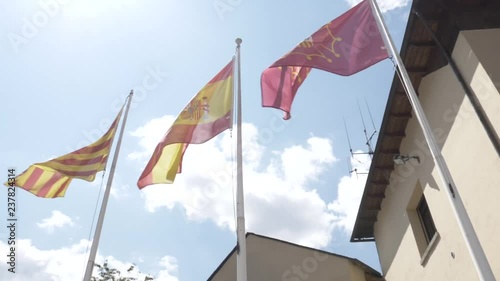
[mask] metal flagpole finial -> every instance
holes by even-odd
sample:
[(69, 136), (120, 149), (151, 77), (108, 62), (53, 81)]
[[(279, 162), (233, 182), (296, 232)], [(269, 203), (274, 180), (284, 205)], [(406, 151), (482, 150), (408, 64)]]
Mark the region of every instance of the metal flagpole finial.
[(242, 39), (240, 38), (236, 38), (235, 43), (236, 41), (237, 46), (239, 47), (242, 42)]

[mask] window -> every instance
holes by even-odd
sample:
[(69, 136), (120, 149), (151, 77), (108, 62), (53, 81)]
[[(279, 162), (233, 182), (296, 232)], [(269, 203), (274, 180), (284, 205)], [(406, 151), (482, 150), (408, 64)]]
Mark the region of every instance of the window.
[(422, 266), (426, 266), (427, 261), (439, 243), (440, 237), (435, 225), (428, 205), (425, 197), (423, 193), (423, 189), (418, 180), (407, 206), (407, 213), (418, 251), (421, 259), (420, 263)]
[(418, 202), (417, 210), (416, 210), (420, 220), (426, 240), (427, 244), (429, 244), (434, 236), (436, 232), (436, 228), (433, 221), (430, 211), (425, 198), (423, 195), (422, 197), (419, 203)]

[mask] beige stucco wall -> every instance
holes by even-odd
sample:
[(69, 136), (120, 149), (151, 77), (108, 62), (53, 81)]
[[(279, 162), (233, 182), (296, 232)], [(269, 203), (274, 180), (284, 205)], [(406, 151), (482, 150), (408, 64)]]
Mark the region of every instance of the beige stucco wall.
[[(403, 166), (397, 166), (390, 179), (391, 183), (386, 192), (375, 227), (375, 238), (383, 272), (387, 280), (479, 280), (470, 258), (454, 216), (440, 177), (433, 162), (417, 121), (413, 118), (409, 121), (406, 131), (406, 136), (400, 148), (401, 154), (420, 155), (421, 165), (413, 160)], [(450, 68), (447, 66), (423, 78), (419, 90), (421, 103), (436, 137), (442, 148), (442, 152), (497, 279), (500, 279), (500, 249), (498, 242), (500, 227), (500, 158), (493, 147), (470, 103)], [(497, 53), (500, 48), (500, 29), (493, 30), (469, 31), (460, 33), (453, 54), (454, 58), (465, 78), (477, 94), (490, 120), (500, 135), (500, 81), (496, 81), (500, 76), (500, 57)], [(420, 263), (421, 253), (414, 237), (421, 232), (419, 223), (407, 208), (415, 205), (414, 199), (418, 196), (420, 185), (426, 198), (440, 238), (423, 267)]]
[[(251, 234), (247, 239), (247, 268), (249, 281), (275, 280), (280, 281), (300, 281), (304, 280), (317, 281), (365, 281), (364, 270), (359, 266), (344, 258), (335, 256), (273, 240), (260, 237)], [(221, 281), (236, 280), (236, 256), (234, 253), (214, 277), (212, 281)]]

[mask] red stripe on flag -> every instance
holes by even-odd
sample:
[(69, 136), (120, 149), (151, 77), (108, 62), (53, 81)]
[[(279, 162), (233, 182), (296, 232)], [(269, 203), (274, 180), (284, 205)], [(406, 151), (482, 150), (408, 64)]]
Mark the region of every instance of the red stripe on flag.
[(183, 149), (180, 162), (179, 161), (179, 165), (177, 173), (182, 173), (182, 168), (183, 158), (188, 146), (190, 145), (187, 143), (185, 143), (183, 147)]
[(86, 177), (94, 175), (99, 172), (99, 170), (81, 171), (67, 171), (58, 169), (59, 172), (66, 176), (71, 177)]
[(59, 197), (60, 194), (64, 191), (65, 191), (65, 190), (68, 185), (70, 181), (69, 177), (61, 186), (58, 190), (54, 195), (53, 197)]
[(210, 84), (212, 84), (219, 81), (225, 80), (229, 77), (233, 75), (233, 68), (234, 60), (235, 59), (231, 60), (229, 64), (228, 64), (215, 76), (207, 83), (207, 87)]
[(98, 152), (104, 149), (106, 149), (110, 146), (113, 139), (110, 139), (105, 142), (95, 146), (90, 146), (84, 147), (73, 152), (69, 154), (90, 154)]
[(37, 167), (35, 167), (33, 171), (29, 176), (25, 183), (22, 187), (27, 190), (29, 190), (33, 188), (33, 187), (41, 176), (43, 173), (45, 171)]
[(82, 160), (72, 158), (68, 159), (55, 159), (51, 161), (53, 161), (64, 165), (81, 166), (94, 165), (92, 164), (104, 163), (107, 159), (107, 155), (105, 156), (102, 155), (95, 158)]
[(50, 191), (54, 184), (55, 183), (61, 178), (61, 175), (59, 173), (55, 173), (40, 189), (37, 193), (36, 195), (40, 197), (46, 197), (47, 193)]

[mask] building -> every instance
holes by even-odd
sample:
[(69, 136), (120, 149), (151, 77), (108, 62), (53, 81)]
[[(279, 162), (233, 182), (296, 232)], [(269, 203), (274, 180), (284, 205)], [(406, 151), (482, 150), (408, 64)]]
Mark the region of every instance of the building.
[[(252, 233), (247, 233), (246, 237), (247, 247), (247, 271), (248, 281), (280, 280), (287, 281), (299, 281), (303, 280), (316, 281), (383, 281), (381, 274), (359, 260), (323, 251), (294, 244), (284, 241)], [(208, 279), (210, 281), (223, 281), (236, 280), (236, 249), (234, 248)]]
[[(411, 13), (401, 49), (401, 55), (449, 169), (496, 279), (500, 279), (500, 249), (498, 242), (500, 227), (500, 214), (498, 204), (500, 197), (500, 149), (498, 139), (500, 126), (500, 1), (462, 0), (414, 0), (411, 8), (421, 16)], [(387, 281), (406, 280), (479, 280), (446, 192), (447, 187), (443, 183), (431, 156), (419, 124), (412, 114), (410, 105), (397, 75), (395, 75), (390, 92), (375, 151), (351, 239), (352, 242), (375, 241), (383, 274)], [(445, 53), (450, 54), (452, 58), (451, 62), (447, 61)], [(402, 165), (396, 165), (394, 157), (399, 158)]]

